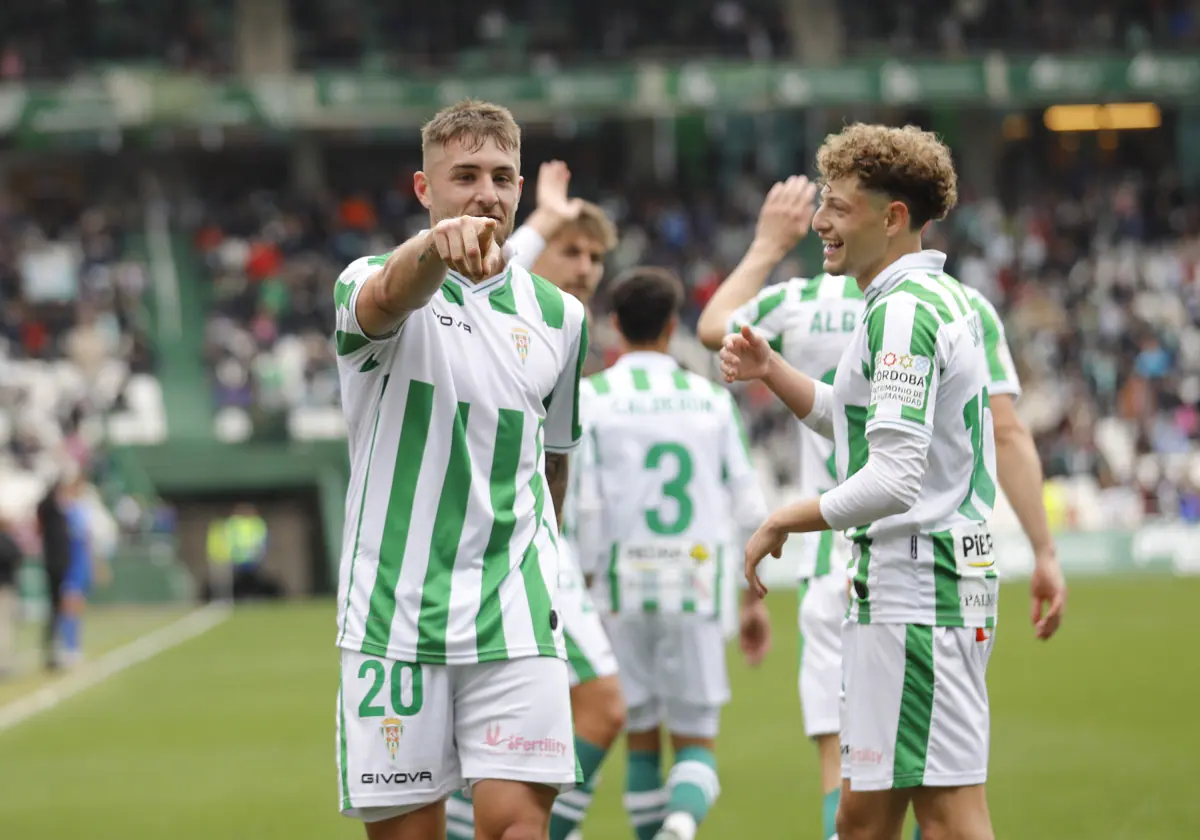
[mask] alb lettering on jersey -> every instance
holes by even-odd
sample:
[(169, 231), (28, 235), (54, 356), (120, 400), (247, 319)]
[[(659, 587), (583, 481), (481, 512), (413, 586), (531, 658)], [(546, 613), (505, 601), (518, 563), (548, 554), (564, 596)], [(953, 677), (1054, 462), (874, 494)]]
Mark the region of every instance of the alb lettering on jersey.
[(871, 403), (898, 402), (903, 405), (918, 409), (925, 407), (928, 390), (928, 379), (932, 364), (929, 357), (881, 350), (875, 354), (875, 370), (871, 385)]

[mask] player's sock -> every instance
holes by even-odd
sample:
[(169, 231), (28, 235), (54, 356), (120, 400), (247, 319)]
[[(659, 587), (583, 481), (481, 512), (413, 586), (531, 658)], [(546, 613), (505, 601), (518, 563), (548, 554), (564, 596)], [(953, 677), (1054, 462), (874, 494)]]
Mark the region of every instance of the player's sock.
[(836, 840), (837, 833), (836, 824), (836, 818), (841, 789), (840, 785), (824, 795), (822, 808), (823, 830), (822, 837), (826, 840)]
[(606, 749), (577, 737), (575, 741), (576, 754), (583, 776), (583, 783), (574, 789), (561, 794), (556, 798), (552, 810), (549, 832), (549, 840), (565, 840), (578, 825), (582, 823), (592, 800), (596, 775), (607, 753)]
[(475, 836), (473, 804), (467, 800), (461, 791), (456, 791), (446, 802), (446, 813), (447, 835), (448, 840), (474, 840)]
[(689, 746), (677, 751), (675, 763), (668, 774), (667, 785), (669, 795), (665, 827), (673, 828), (676, 835), (686, 840), (691, 840), (697, 827), (704, 819), (719, 795), (720, 787), (716, 769), (715, 755), (707, 747)]
[(638, 840), (651, 840), (661, 827), (665, 816), (668, 796), (662, 785), (661, 770), (661, 754), (657, 751), (638, 751), (630, 750), (627, 759), (626, 790), (623, 801)]
[(59, 617), (58, 626), (59, 639), (65, 651), (69, 653), (75, 653), (79, 651), (80, 645), (80, 621), (79, 616), (64, 614)]
[(919, 825), (914, 828), (913, 840), (922, 840), (922, 833), (920, 829)]

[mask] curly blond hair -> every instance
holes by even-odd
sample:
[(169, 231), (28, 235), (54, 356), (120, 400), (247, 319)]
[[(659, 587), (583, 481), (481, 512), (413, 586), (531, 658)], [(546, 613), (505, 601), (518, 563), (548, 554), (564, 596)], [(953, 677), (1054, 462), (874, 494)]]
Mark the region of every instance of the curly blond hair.
[(470, 151), (477, 151), (489, 139), (494, 140), (503, 151), (520, 153), (521, 137), (520, 129), (509, 110), (502, 106), (487, 102), (468, 99), (442, 109), (422, 128), (422, 152), (425, 157), (432, 146), (443, 146), (452, 141), (461, 141)]
[(912, 125), (901, 128), (875, 124), (855, 123), (844, 128), (840, 133), (827, 136), (817, 155), (817, 163), (822, 179), (826, 181), (855, 175), (864, 188), (885, 194), (909, 207), (911, 229), (918, 229), (930, 220), (942, 220), (957, 202), (957, 177), (949, 148), (933, 133)]

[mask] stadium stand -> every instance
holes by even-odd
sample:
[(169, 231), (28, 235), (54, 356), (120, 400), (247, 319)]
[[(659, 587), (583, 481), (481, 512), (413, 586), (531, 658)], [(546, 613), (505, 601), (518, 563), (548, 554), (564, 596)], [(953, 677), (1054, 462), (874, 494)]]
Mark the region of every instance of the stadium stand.
[[(0, 292), (4, 299), (0, 482), (7, 505), (23, 510), (69, 456), (99, 474), (106, 445), (149, 444), (168, 439), (168, 416), (197, 420), (222, 441), (339, 439), (344, 431), (331, 346), (332, 285), (339, 269), (359, 254), (383, 252), (425, 223), (408, 185), (419, 154), (393, 138), (333, 134), (316, 141), (316, 161), (329, 183), (299, 190), (291, 163), (247, 134), (227, 149), (222, 133), (183, 138), (168, 212), (174, 267), (146, 259), (145, 201), (77, 201), (69, 208), (23, 207), (10, 195), (0, 216)], [(931, 243), (951, 254), (950, 270), (994, 300), (1005, 318), (1025, 387), (1020, 410), (1035, 432), (1053, 496), (1061, 501), (1063, 527), (1133, 526), (1147, 518), (1200, 518), (1199, 416), (1200, 358), (1196, 289), (1200, 227), (1193, 178), (1183, 178), (1174, 139), (1161, 130), (1150, 140), (1123, 139), (1097, 151), (1046, 134), (998, 153), (992, 183), (976, 179), (948, 223), (933, 229)], [(1090, 55), (1096, 49), (1188, 48), (1200, 42), (1197, 4), (1173, 0), (1149, 4), (935, 0), (900, 5), (861, 0), (819, 16), (833, 27), (816, 38), (808, 22), (829, 5), (819, 0), (644, 4), (618, 0), (601, 10), (532, 0), (503, 4), (472, 0), (454, 7), (477, 24), (462, 30), (444, 9), (337, 0), (302, 0), (289, 5), (290, 66), (299, 71), (394, 72), (424, 79), (443, 73), (545, 73), (606, 62), (870, 58), (903, 51), (930, 57), (973, 56), (981, 50), (1023, 48)], [(573, 192), (597, 200), (619, 224), (622, 238), (607, 275), (642, 261), (678, 270), (688, 287), (687, 327), (749, 244), (760, 200), (773, 179), (809, 167), (812, 139), (764, 155), (755, 116), (676, 115), (669, 178), (651, 177), (629, 165), (650, 148), (632, 143), (618, 120), (564, 121), (529, 127), (525, 160), (566, 159), (573, 168)], [(1, 9), (0, 79), (13, 82), (85, 77), (90, 68), (117, 67), (227, 79), (248, 61), (235, 37), (239, 3), (79, 2), (67, 26), (46, 25), (52, 10)], [(164, 345), (155, 333), (154, 280), (172, 268), (196, 270), (198, 311), (184, 310), (184, 326), (203, 325), (195, 345), (208, 383), (195, 386), (163, 368), (164, 355), (194, 365), (192, 345)], [(740, 392), (759, 461), (786, 498), (793, 472), (790, 418), (762, 389)], [(887, 119), (944, 122), (934, 111), (893, 109)], [(801, 272), (812, 256), (802, 253), (780, 265), (776, 278)], [(680, 343), (694, 368), (709, 363), (695, 342)], [(592, 335), (610, 359), (617, 353), (601, 324)], [(776, 135), (810, 132), (803, 124), (765, 125)], [(164, 369), (181, 398), (163, 406)], [(141, 166), (137, 148), (120, 154)]]
[(29, 528), (33, 509), (50, 482), (66, 472), (77, 469), (99, 478), (103, 473), (105, 444), (154, 443), (166, 437), (160, 386), (154, 372), (145, 264), (130, 248), (130, 207), (103, 203), (74, 206), (69, 200), (22, 209), (12, 195), (5, 195), (0, 213), (0, 304), (4, 312), (0, 335), (0, 425), (0, 498), (8, 517)]

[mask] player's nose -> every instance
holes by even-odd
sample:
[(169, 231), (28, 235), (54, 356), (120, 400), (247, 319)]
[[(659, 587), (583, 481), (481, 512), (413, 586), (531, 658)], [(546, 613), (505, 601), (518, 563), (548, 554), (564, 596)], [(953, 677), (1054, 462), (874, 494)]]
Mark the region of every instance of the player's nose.
[(823, 208), (819, 207), (813, 216), (811, 226), (813, 230), (820, 234), (830, 231), (830, 225), (827, 217), (824, 213)]
[(477, 187), (476, 200), (482, 208), (489, 209), (493, 208), (499, 203), (499, 197), (493, 181), (489, 178), (482, 178), (477, 181)]

